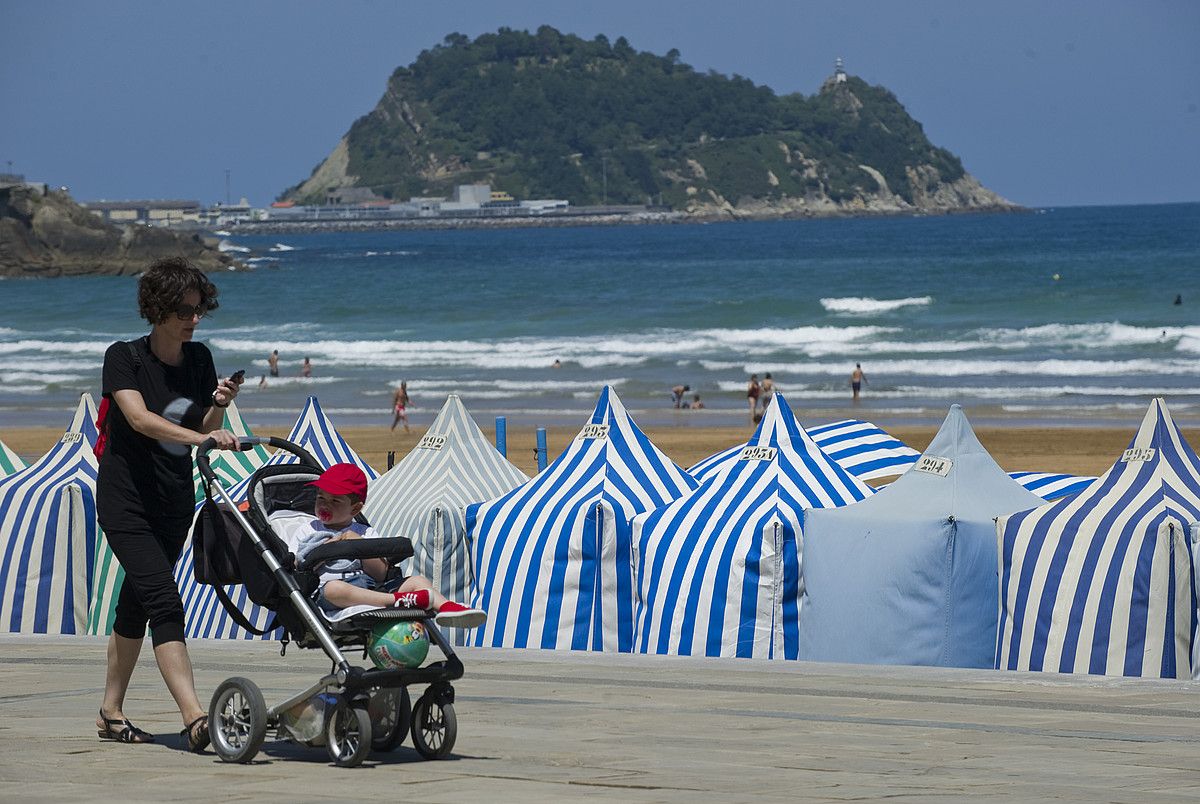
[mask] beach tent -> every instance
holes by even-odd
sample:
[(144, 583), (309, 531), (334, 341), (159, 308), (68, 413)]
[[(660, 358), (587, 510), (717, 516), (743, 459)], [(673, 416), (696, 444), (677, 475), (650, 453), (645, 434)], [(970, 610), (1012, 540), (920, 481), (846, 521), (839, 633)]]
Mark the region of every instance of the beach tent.
[(827, 510), (807, 510), (804, 525), (804, 594), (800, 624), (800, 657), (807, 660), (882, 664), (993, 667), (998, 591), (994, 517), (1042, 504), (1040, 498), (1018, 485), (995, 462), (979, 442), (960, 406), (954, 405), (920, 460), (899, 479), (859, 505)]
[[(184, 604), (186, 620), (186, 635), (190, 638), (250, 639), (259, 638), (239, 627), (221, 605), (212, 587), (195, 583), (190, 539), (176, 567), (176, 577)], [(371, 481), (379, 476), (348, 444), (319, 405), (317, 397), (310, 397), (286, 439), (302, 446), (324, 467), (343, 462), (357, 464)], [(226, 592), (250, 622), (260, 630), (266, 628), (273, 616), (270, 611), (254, 604), (249, 598), (243, 586), (226, 586)], [(248, 475), (230, 489), (230, 496), (238, 503), (246, 500), (249, 475)], [(294, 464), (298, 459), (289, 452), (278, 450), (264, 465)], [(264, 635), (262, 639), (276, 639), (280, 633), (276, 630)]]
[[(920, 454), (872, 423), (858, 420), (844, 420), (827, 425), (807, 429), (807, 433), (823, 452), (858, 479), (866, 480), (901, 474), (915, 462)], [(697, 480), (704, 481), (730, 463), (737, 461), (746, 444), (739, 444), (701, 460), (688, 470)]]
[(97, 463), (92, 450), (96, 441), (95, 406), (89, 394), (83, 394), (65, 434), (49, 452), (24, 469), (0, 479), (0, 631), (25, 633), (80, 634), (85, 633), (91, 580), (98, 532), (95, 501)]
[(17, 454), (13, 451), (2, 441), (0, 441), (0, 478), (12, 474), (25, 468), (25, 464)]
[(633, 575), (629, 518), (661, 506), (695, 488), (696, 482), (655, 447), (636, 425), (615, 392), (606, 385), (590, 419), (563, 453), (534, 479), (496, 499), (467, 507), (466, 521), (478, 588), (472, 602), (488, 612), (488, 622), (474, 633), (475, 645), (629, 652), (633, 643)]
[[(97, 553), (87, 629), (88, 634), (99, 635), (111, 633), (117, 599), (124, 576), (124, 572), (101, 532)], [(251, 450), (243, 452), (216, 450), (210, 452), (211, 467), (228, 489), (238, 484), (269, 459), (270, 453), (260, 445)], [(235, 403), (231, 402), (224, 415), (223, 427), (240, 436), (253, 436)], [(198, 469), (192, 468), (197, 505), (204, 499)], [(193, 463), (196, 452), (192, 449)]]
[(826, 455), (798, 423), (783, 394), (777, 393), (753, 436), (739, 456), (689, 494), (664, 507), (635, 518), (633, 525), (637, 559), (636, 651), (647, 653), (793, 659), (798, 658), (798, 625), (803, 588), (802, 561), (807, 561), (801, 529), (804, 509), (838, 507), (866, 499), (873, 491)]
[(1008, 473), (1010, 477), (1027, 490), (1035, 494), (1044, 501), (1051, 501), (1075, 494), (1087, 488), (1097, 478), (1090, 476), (1076, 476), (1067, 474), (1039, 472), (1016, 471)]
[(431, 579), (437, 589), (451, 600), (464, 601), (470, 598), (473, 577), (467, 541), (465, 511), (468, 504), (497, 498), (530, 479), (503, 457), (481, 431), (457, 395), (449, 395), (437, 417), (413, 450), (391, 469), (370, 484), (364, 515), (382, 535), (408, 537), (414, 545), (414, 557), (405, 564), (406, 575), (419, 574)]
[(1200, 520), (1200, 460), (1176, 427), (1162, 398), (1153, 400), (1127, 451), (1081, 494), (998, 519), (1000, 586), (1000, 620), (995, 666), (1002, 669), (1156, 677), (1190, 678), (1192, 645), (1196, 628), (1196, 596), (1190, 528)]

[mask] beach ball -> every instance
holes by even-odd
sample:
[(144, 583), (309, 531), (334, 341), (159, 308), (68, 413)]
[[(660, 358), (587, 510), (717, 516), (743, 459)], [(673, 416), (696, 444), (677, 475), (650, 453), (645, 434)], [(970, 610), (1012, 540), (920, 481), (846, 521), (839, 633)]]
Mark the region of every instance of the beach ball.
[(423, 663), (427, 655), (430, 643), (426, 627), (419, 621), (401, 621), (393, 623), (382, 623), (374, 627), (368, 649), (368, 654), (377, 668), (384, 669), (417, 668)]

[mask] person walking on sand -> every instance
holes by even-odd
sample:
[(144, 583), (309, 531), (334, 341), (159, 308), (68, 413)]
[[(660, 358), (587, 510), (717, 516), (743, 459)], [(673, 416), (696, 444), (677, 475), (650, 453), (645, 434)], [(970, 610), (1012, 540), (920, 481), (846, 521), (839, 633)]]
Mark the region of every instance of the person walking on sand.
[(771, 373), (767, 372), (761, 384), (760, 394), (762, 402), (762, 409), (764, 414), (770, 404), (776, 389)]
[(269, 372), (270, 376), (275, 377), (279, 377), (279, 366), (278, 368), (279, 354), (277, 349), (272, 351), (268, 358)]
[(301, 376), (305, 378), (310, 378), (312, 373), (312, 368), (310, 358), (306, 356), (304, 359), (301, 371)]
[(861, 388), (862, 384), (866, 383), (867, 379), (861, 368), (861, 364), (856, 363), (855, 369), (853, 371), (850, 378), (850, 383), (852, 390), (852, 401), (856, 402), (859, 401)]
[(750, 419), (753, 420), (758, 411), (758, 404), (761, 388), (756, 374), (752, 374), (749, 381), (747, 389), (747, 395)]
[(406, 408), (410, 404), (410, 400), (407, 390), (407, 385), (406, 380), (402, 380), (399, 388), (395, 389), (393, 397), (393, 405), (394, 419), (391, 425), (391, 431), (395, 431), (396, 425), (403, 420), (405, 434), (410, 432)]

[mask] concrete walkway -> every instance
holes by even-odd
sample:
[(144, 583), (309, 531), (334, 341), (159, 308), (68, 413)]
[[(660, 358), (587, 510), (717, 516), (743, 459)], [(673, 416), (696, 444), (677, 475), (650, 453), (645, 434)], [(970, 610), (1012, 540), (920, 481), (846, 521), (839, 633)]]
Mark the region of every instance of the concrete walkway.
[[(7, 801), (361, 801), (365, 802), (622, 801), (769, 801), (931, 798), (1025, 801), (1041, 799), (1128, 801), (1200, 799), (1200, 684), (970, 671), (463, 649), (467, 674), (456, 686), (459, 735), (452, 759), (424, 762), (408, 743), (391, 754), (373, 754), (359, 770), (331, 767), (324, 751), (269, 741), (253, 765), (233, 765), (181, 751), (180, 725), (147, 647), (125, 709), (136, 724), (160, 735), (155, 745), (131, 746), (97, 740), (93, 723), (103, 684), (104, 639), (2, 636), (0, 640), (0, 799)], [(272, 643), (196, 641), (191, 644), (202, 701), (225, 677), (242, 674), (260, 684), (270, 705), (310, 684), (329, 668), (320, 652), (291, 650), (284, 659)]]

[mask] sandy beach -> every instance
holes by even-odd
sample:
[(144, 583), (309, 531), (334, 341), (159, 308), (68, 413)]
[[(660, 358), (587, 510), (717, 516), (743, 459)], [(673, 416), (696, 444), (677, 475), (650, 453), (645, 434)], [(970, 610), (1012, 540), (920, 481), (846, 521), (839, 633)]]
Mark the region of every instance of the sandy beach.
[[(1127, 446), (1140, 420), (1132, 418), (1127, 428), (1050, 427), (980, 427), (975, 432), (1004, 470), (1048, 471), (1091, 476), (1106, 470)], [(750, 438), (751, 427), (666, 427), (644, 428), (653, 442), (684, 469), (705, 457)], [(425, 428), (414, 428), (409, 434), (380, 427), (349, 427), (339, 430), (353, 448), (372, 466), (382, 472), (388, 467), (387, 454), (394, 450), (396, 461), (404, 457), (419, 440)], [(26, 460), (41, 456), (62, 434), (61, 430), (43, 427), (0, 430), (0, 439)], [(536, 473), (535, 428), (508, 427), (508, 459), (529, 475)], [(936, 432), (936, 427), (894, 427), (887, 430), (914, 449), (923, 450)], [(553, 460), (578, 431), (578, 427), (547, 427), (549, 459)], [(259, 434), (286, 437), (289, 428), (260, 428)], [(1183, 433), (1193, 445), (1200, 444), (1200, 432), (1190, 428)], [(489, 427), (482, 428), (490, 439), (495, 432)]]

